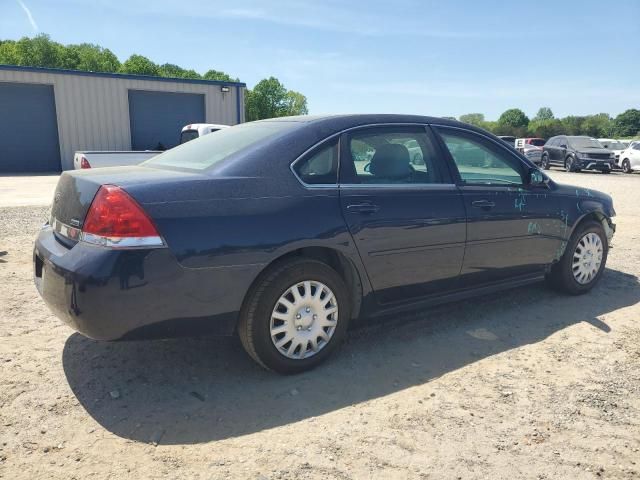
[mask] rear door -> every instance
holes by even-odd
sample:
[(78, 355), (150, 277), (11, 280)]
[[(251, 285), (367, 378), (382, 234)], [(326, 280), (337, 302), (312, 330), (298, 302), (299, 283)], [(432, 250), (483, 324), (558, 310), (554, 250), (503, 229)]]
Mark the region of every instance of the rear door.
[(424, 126), (406, 125), (363, 128), (344, 134), (341, 140), (340, 171), (340, 196), (342, 211), (366, 269), (378, 302), (387, 304), (419, 297), (440, 291), (456, 288), (464, 254), (465, 232), (465, 211), (461, 196), (440, 156), (430, 131)]
[(530, 167), (513, 152), (496, 141), (478, 133), (455, 127), (435, 127), (458, 173), (457, 181), (462, 194), (467, 216), (467, 240), (461, 280), (464, 286), (503, 280), (505, 278), (541, 272), (552, 260), (561, 242), (562, 224), (562, 212), (552, 212), (544, 191), (533, 191), (524, 185)]

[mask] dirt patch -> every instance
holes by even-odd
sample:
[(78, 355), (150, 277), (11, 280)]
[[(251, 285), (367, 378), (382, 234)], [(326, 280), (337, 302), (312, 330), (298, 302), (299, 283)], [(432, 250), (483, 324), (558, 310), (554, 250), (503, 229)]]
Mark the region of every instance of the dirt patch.
[(605, 191), (615, 197), (618, 231), (602, 283), (586, 297), (560, 296), (539, 285), (407, 315), (352, 332), (345, 347), (319, 370), (293, 377), (282, 377), (264, 372), (250, 361), (235, 339), (211, 338), (121, 343), (96, 343), (70, 331), (45, 308), (32, 284), (31, 241), (49, 212), (45, 207), (0, 208), (0, 475), (4, 478), (177, 478), (322, 479), (525, 478), (640, 478), (640, 256), (636, 253), (640, 234), (640, 209), (637, 202), (640, 176), (554, 173), (556, 180)]

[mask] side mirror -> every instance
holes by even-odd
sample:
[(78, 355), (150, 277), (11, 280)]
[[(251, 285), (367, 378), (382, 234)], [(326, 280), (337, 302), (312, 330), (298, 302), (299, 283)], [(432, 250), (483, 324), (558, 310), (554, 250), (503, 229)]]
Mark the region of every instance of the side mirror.
[(528, 175), (528, 185), (531, 187), (547, 187), (548, 179), (539, 169), (535, 168), (530, 168)]

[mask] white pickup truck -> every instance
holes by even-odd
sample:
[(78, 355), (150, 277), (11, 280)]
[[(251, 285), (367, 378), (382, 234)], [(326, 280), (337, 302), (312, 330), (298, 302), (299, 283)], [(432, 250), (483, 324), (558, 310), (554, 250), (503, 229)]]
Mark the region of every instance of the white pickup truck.
[[(145, 151), (76, 151), (74, 157), (74, 169), (83, 169), (107, 167), (136, 165), (164, 152), (147, 150)], [(228, 125), (206, 124), (190, 124), (182, 128), (180, 140), (181, 144), (207, 134), (229, 127)]]

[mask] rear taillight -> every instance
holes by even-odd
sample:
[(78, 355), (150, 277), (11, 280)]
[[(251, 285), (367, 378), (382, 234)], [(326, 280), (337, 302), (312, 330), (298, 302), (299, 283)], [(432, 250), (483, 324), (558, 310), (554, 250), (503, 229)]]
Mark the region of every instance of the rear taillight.
[(91, 167), (90, 163), (89, 162), (86, 157), (82, 156), (81, 159), (80, 165), (81, 169), (90, 169)]
[(98, 191), (92, 202), (84, 222), (82, 230), (82, 240), (88, 243), (115, 248), (158, 247), (165, 246), (154, 224), (137, 202), (118, 186), (110, 185), (102, 185)]

